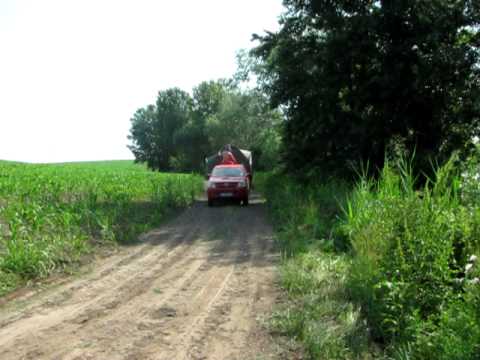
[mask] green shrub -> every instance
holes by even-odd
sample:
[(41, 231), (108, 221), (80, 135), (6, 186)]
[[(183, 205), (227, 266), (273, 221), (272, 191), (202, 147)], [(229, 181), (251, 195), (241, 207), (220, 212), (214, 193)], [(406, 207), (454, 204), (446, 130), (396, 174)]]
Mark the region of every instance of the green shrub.
[(475, 359), (478, 354), (478, 338), (479, 318), (474, 316), (474, 298), (466, 288), (465, 270), (470, 256), (478, 253), (478, 230), (480, 225), (479, 202), (471, 202), (473, 190), (469, 189), (468, 201), (462, 195), (462, 180), (453, 160), (437, 170), (435, 179), (418, 189), (408, 163), (402, 160), (395, 164), (386, 164), (378, 181), (362, 178), (345, 206), (343, 225), (339, 227), (351, 244), (353, 259), (347, 282), (351, 297), (360, 304), (372, 330), (373, 336), (390, 348), (397, 358)]
[(278, 243), (284, 259), (280, 268), (280, 280), (288, 298), (274, 313), (271, 320), (272, 329), (276, 332), (296, 339), (304, 348), (309, 357), (313, 359), (370, 359), (378, 356), (370, 345), (366, 325), (360, 314), (360, 308), (349, 300), (346, 289), (346, 277), (350, 263), (349, 255), (338, 254), (336, 250), (347, 249), (346, 236), (338, 237), (337, 228), (338, 217), (341, 213), (341, 206), (351, 186), (339, 181), (313, 182), (309, 184), (300, 184), (279, 174), (256, 174), (256, 186), (264, 192), (275, 226)]
[(349, 246), (336, 236), (336, 223), (341, 211), (340, 203), (342, 204), (350, 187), (347, 183), (333, 180), (322, 182), (313, 181), (309, 184), (299, 183), (280, 174), (271, 173), (267, 176), (263, 175), (256, 175), (256, 183), (265, 195), (268, 201), (269, 209), (279, 234), (276, 238), (280, 241), (283, 254), (288, 257), (308, 251), (312, 248), (321, 248), (325, 250), (342, 249)]

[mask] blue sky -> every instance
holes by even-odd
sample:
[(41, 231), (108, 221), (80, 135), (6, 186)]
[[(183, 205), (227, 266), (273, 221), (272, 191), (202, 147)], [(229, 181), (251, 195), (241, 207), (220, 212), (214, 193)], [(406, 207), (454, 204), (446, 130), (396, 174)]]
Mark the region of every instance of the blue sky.
[(176, 86), (189, 91), (201, 81), (231, 76), (236, 69), (235, 54), (239, 49), (252, 47), (251, 34), (278, 29), (277, 20), (282, 11), (281, 0), (127, 0), (0, 0), (0, 159), (34, 162), (53, 162), (133, 158), (126, 146), (131, 116), (136, 109), (154, 101), (158, 90)]

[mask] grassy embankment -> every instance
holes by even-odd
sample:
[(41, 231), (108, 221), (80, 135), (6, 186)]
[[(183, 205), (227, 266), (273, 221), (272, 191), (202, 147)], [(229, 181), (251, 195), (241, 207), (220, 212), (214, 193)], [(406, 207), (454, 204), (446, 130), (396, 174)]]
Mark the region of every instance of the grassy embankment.
[(267, 198), (270, 212), (273, 219), (278, 243), (282, 253), (282, 263), (280, 267), (280, 282), (286, 293), (286, 299), (275, 311), (270, 322), (272, 332), (280, 334), (295, 340), (296, 346), (300, 344), (310, 359), (338, 359), (371, 358), (372, 348), (368, 338), (367, 326), (361, 315), (360, 307), (350, 299), (346, 284), (348, 271), (351, 265), (351, 258), (346, 252), (334, 250), (343, 248), (344, 244), (337, 236), (338, 220), (341, 215), (341, 205), (345, 203), (351, 188), (347, 183), (332, 181), (322, 183), (300, 184), (284, 176), (268, 174), (264, 177), (257, 176), (257, 183)]
[(286, 291), (287, 301), (272, 317), (272, 328), (299, 341), (312, 359), (362, 359), (377, 358), (400, 359), (480, 359), (480, 269), (477, 258), (480, 248), (480, 189), (476, 176), (464, 170), (462, 177), (451, 163), (438, 171), (436, 179), (419, 190), (415, 185), (407, 163), (403, 162), (395, 166), (386, 166), (379, 180), (362, 179), (353, 188), (334, 180), (323, 184), (300, 185), (284, 178), (270, 177), (266, 179), (265, 191), (277, 228), (279, 243), (284, 255), (281, 271), (281, 282)]
[(83, 256), (99, 246), (133, 242), (139, 234), (158, 224), (171, 209), (188, 205), (202, 186), (202, 178), (194, 175), (166, 174), (152, 172), (140, 165), (136, 165), (131, 161), (121, 161), (43, 165), (24, 164), (0, 161), (0, 295), (5, 294), (31, 279), (42, 277), (77, 264)]

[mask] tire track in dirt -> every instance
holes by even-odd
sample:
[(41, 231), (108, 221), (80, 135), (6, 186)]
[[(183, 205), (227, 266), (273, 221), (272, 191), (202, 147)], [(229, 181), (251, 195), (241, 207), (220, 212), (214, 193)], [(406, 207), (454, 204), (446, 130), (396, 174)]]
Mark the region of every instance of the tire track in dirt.
[(269, 311), (276, 295), (273, 285), (275, 256), (272, 243), (272, 231), (266, 220), (264, 204), (259, 198), (248, 207), (230, 205), (208, 208), (204, 202), (199, 202), (170, 223), (143, 236), (144, 244), (122, 250), (111, 258), (101, 261), (92, 273), (39, 294), (16, 300), (0, 312), (0, 359), (155, 359), (255, 359), (265, 343), (258, 338), (262, 333), (257, 320), (258, 316)]
[[(186, 357), (186, 350), (190, 349), (188, 340), (191, 340), (193, 333), (197, 333), (200, 326), (204, 323), (206, 315), (210, 313), (212, 307), (223, 292), (233, 273), (234, 266), (222, 267), (221, 263), (233, 261), (238, 262), (244, 255), (240, 253), (241, 242), (232, 238), (228, 241), (218, 240), (205, 258), (204, 270), (209, 269), (204, 277), (191, 285), (188, 292), (178, 292), (172, 302), (176, 307), (175, 316), (167, 317), (163, 320), (162, 325), (156, 335), (163, 335), (161, 342), (164, 348), (159, 348), (158, 344), (147, 338), (129, 354), (128, 358), (140, 359), (155, 358), (169, 359)], [(216, 235), (220, 234), (228, 236), (238, 232), (237, 225), (232, 221), (234, 217), (226, 216), (222, 223), (209, 230)], [(168, 328), (167, 334), (163, 329)]]
[[(21, 319), (15, 322), (20, 324), (15, 328), (24, 332), (27, 328), (29, 332), (39, 331), (45, 328), (54, 327), (60, 322), (69, 321), (76, 322), (73, 316), (80, 317), (79, 323), (86, 321), (90, 317), (100, 317), (103, 313), (101, 309), (114, 309), (118, 304), (127, 303), (136, 295), (139, 289), (153, 279), (157, 271), (164, 269), (182, 257), (182, 251), (193, 243), (185, 245), (179, 244), (171, 250), (163, 249), (158, 253), (152, 250), (135, 262), (129, 262), (129, 266), (122, 266), (118, 271), (112, 272), (106, 277), (89, 281), (81, 286), (74, 285), (69, 291), (76, 293), (66, 301), (57, 303), (58, 296), (53, 296), (51, 300), (47, 300), (38, 306), (33, 307), (22, 314)], [(16, 331), (10, 330), (6, 332), (0, 327), (0, 348), (13, 337), (17, 336)], [(195, 239), (195, 231), (189, 234), (191, 239)], [(64, 292), (59, 296), (65, 299)], [(99, 303), (99, 309), (94, 306)], [(20, 325), (22, 321), (26, 326)], [(156, 267), (151, 268), (156, 263)], [(7, 324), (13, 322), (9, 320)], [(83, 320), (86, 315), (87, 319)]]
[[(14, 321), (29, 317), (38, 312), (39, 308), (60, 306), (68, 300), (75, 301), (71, 299), (74, 293), (77, 298), (89, 295), (83, 293), (88, 291), (94, 294), (102, 292), (102, 288), (109, 288), (113, 284), (118, 283), (124, 276), (128, 276), (132, 271), (127, 265), (138, 259), (137, 266), (146, 266), (150, 265), (140, 261), (145, 261), (151, 259), (155, 256), (159, 257), (168, 252), (169, 249), (173, 249), (180, 244), (179, 237), (176, 235), (166, 239), (165, 247), (156, 252), (152, 251), (153, 249), (152, 242), (158, 243), (162, 235), (169, 234), (169, 229), (168, 229), (153, 231), (142, 236), (146, 243), (137, 247), (132, 251), (117, 255), (112, 256), (109, 260), (99, 264), (93, 273), (88, 275), (81, 279), (70, 284), (60, 284), (54, 295), (48, 292), (40, 293), (31, 292), (17, 299), (14, 303), (19, 304), (25, 303), (30, 305), (24, 307), (21, 313), (12, 314), (8, 312), (4, 312), (0, 313), (0, 328), (5, 326)], [(29, 300), (35, 297), (37, 296), (37, 300), (29, 304)], [(182, 220), (186, 220), (189, 218), (183, 215)], [(76, 301), (84, 301), (84, 297), (82, 299)], [(173, 241), (173, 245), (169, 243)]]

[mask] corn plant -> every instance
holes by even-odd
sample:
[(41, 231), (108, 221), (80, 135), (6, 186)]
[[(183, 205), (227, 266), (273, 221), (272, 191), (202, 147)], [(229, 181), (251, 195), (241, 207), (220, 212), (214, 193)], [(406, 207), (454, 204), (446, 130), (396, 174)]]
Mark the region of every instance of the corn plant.
[(83, 255), (91, 251), (97, 244), (134, 241), (139, 233), (159, 223), (165, 213), (171, 208), (187, 206), (202, 187), (202, 178), (196, 175), (168, 174), (148, 171), (145, 167), (129, 161), (122, 161), (41, 165), (24, 164), (0, 161), (0, 294), (10, 290), (20, 280), (44, 276), (77, 262)]

